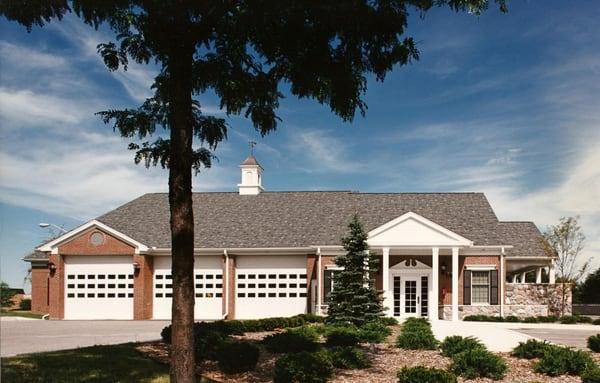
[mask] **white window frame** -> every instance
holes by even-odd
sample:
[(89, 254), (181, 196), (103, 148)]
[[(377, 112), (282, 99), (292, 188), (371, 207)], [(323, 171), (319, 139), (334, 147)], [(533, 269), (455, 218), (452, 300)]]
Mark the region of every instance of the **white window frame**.
[[(471, 306), (489, 306), (490, 304), (491, 281), (490, 269), (486, 269), (484, 270), (480, 269), (471, 270)], [(475, 286), (481, 287), (486, 285), (487, 289), (487, 298), (485, 302), (474, 302), (474, 290)], [(473, 282), (474, 278), (473, 277), (473, 273), (487, 273), (487, 285), (481, 284), (476, 284)]]

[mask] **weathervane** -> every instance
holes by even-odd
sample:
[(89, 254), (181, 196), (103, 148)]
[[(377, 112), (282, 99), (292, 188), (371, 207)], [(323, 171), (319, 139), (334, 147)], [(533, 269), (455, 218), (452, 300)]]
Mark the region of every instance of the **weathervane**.
[(250, 151), (250, 155), (253, 156), (253, 151), (254, 147), (257, 143), (257, 142), (250, 140), (249, 143)]

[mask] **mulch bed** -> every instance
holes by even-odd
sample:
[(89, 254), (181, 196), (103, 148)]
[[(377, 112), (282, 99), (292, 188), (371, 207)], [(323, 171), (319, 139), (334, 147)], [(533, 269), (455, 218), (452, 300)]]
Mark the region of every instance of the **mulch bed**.
[[(403, 367), (424, 366), (428, 367), (447, 368), (450, 364), (449, 358), (443, 357), (439, 352), (422, 350), (404, 350), (396, 348), (391, 342), (372, 346), (368, 349), (372, 362), (372, 367), (361, 370), (336, 370), (332, 379), (331, 383), (397, 383), (396, 372)], [(257, 367), (254, 371), (238, 374), (225, 374), (219, 371), (217, 363), (213, 361), (203, 362), (200, 368), (202, 375), (218, 382), (229, 383), (263, 383), (272, 382), (274, 374), (274, 367), (277, 355), (270, 353), (261, 347), (261, 352)], [(567, 376), (552, 377), (535, 373), (532, 366), (534, 361), (512, 357), (507, 353), (499, 353), (508, 364), (508, 370), (504, 379), (500, 381), (485, 379), (466, 380), (460, 377), (458, 382), (471, 383), (490, 383), (494, 382), (511, 383), (527, 383), (531, 382), (558, 383), (580, 383), (581, 379), (576, 376)], [(163, 363), (169, 363), (169, 346), (161, 342), (138, 345), (138, 351), (153, 359)], [(273, 332), (263, 332), (261, 333), (251, 333), (239, 338), (257, 342)], [(600, 364), (600, 354), (593, 354), (594, 359)], [(396, 330), (389, 339), (395, 339)]]

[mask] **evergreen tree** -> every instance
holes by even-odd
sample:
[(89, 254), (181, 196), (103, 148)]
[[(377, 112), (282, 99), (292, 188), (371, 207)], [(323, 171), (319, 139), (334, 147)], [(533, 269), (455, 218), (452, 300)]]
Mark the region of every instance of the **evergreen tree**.
[(335, 273), (333, 289), (328, 297), (328, 322), (335, 323), (351, 323), (359, 326), (365, 323), (376, 320), (383, 315), (383, 310), (381, 294), (376, 291), (374, 276), (377, 272), (378, 260), (368, 252), (367, 235), (357, 215), (355, 215), (348, 226), (350, 232), (347, 237), (341, 238), (346, 253), (335, 258), (336, 265), (344, 269)]

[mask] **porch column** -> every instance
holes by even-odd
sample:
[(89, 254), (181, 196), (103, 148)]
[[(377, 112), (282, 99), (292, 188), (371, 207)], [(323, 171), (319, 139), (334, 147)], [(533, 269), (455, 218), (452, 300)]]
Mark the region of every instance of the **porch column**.
[(542, 282), (542, 267), (538, 267), (536, 270), (536, 282), (537, 284), (541, 284)]
[(453, 247), (452, 250), (452, 321), (459, 321), (458, 308), (458, 299), (459, 279), (458, 281), (459, 275), (459, 250), (457, 247)]
[(517, 283), (517, 274), (513, 274), (512, 277), (512, 282), (513, 284)]
[(432, 287), (430, 303), (430, 320), (438, 320), (439, 318), (438, 310), (439, 304), (439, 300), (438, 296), (439, 292), (439, 248), (435, 247), (432, 250)]
[(521, 276), (521, 284), (525, 284), (526, 282), (526, 278), (527, 272), (523, 272)]
[(555, 284), (556, 282), (556, 278), (554, 264), (554, 260), (552, 260), (552, 262), (550, 266), (549, 267), (549, 283), (551, 284)]
[(387, 308), (386, 315), (389, 316), (393, 316), (391, 301), (391, 292), (389, 286), (389, 247), (385, 247), (381, 250), (383, 251), (382, 262), (383, 263), (382, 270), (382, 281), (383, 297), (384, 299), (383, 304), (384, 308)]
[(317, 264), (317, 299), (316, 304), (317, 306), (316, 311), (317, 315), (322, 315), (322, 295), (323, 291), (322, 282), (322, 262), (321, 251), (320, 247), (318, 248), (317, 249), (317, 255), (318, 259)]

